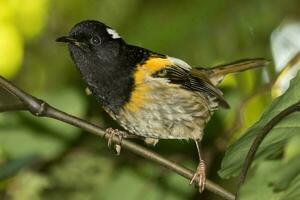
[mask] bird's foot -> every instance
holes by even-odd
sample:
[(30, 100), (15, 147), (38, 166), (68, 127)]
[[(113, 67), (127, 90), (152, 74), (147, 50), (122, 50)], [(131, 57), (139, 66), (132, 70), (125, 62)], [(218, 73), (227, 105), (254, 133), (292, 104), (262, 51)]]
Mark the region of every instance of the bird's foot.
[(159, 141), (159, 139), (149, 138), (145, 138), (144, 141), (147, 145), (155, 147), (153, 146), (157, 146), (156, 145)]
[(92, 94), (91, 90), (87, 87), (86, 86), (85, 92), (87, 96), (90, 96)]
[(108, 142), (107, 144), (110, 149), (113, 142), (113, 137), (116, 136), (119, 138), (119, 142), (115, 144), (115, 148), (117, 155), (120, 155), (121, 150), (121, 146), (122, 140), (123, 138), (127, 138), (128, 136), (128, 134), (126, 132), (118, 130), (119, 129), (107, 128), (105, 132), (109, 135), (108, 138)]
[(201, 193), (203, 192), (205, 188), (206, 178), (206, 171), (205, 173), (206, 169), (205, 162), (204, 160), (200, 160), (198, 165), (197, 170), (191, 180), (190, 183), (191, 185), (194, 182), (197, 177), (198, 177), (198, 181), (199, 191)]

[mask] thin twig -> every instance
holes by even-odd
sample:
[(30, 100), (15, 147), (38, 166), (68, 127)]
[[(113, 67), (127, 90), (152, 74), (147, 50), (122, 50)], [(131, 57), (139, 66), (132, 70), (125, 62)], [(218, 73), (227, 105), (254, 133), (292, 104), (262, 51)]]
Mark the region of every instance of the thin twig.
[(278, 114), (265, 125), (260, 131), (257, 135), (249, 150), (243, 165), (242, 171), (241, 171), (239, 179), (237, 188), (236, 199), (238, 200), (240, 188), (245, 181), (247, 174), (253, 160), (258, 149), (258, 148), (264, 139), (273, 127), (276, 125), (283, 119), (292, 113), (299, 111), (300, 111), (300, 101), (298, 101), (298, 102), (290, 106)]
[[(0, 86), (18, 98), (20, 101), (24, 103), (24, 108), (35, 116), (52, 118), (72, 125), (91, 133), (104, 138), (107, 139), (110, 137), (104, 130), (99, 127), (84, 120), (71, 115), (57, 109), (51, 106), (44, 101), (37, 98), (28, 94), (17, 87), (4, 78), (0, 76)], [(190, 170), (176, 163), (165, 158), (158, 154), (147, 149), (146, 148), (124, 139), (120, 142), (119, 137), (112, 137), (113, 142), (118, 143), (122, 142), (122, 147), (131, 151), (143, 157), (153, 161), (165, 167), (190, 180), (193, 176), (194, 173)], [(209, 180), (207, 180), (206, 185), (206, 189), (226, 199), (231, 200), (235, 199), (234, 195), (227, 191), (225, 189)]]
[(0, 114), (1, 112), (14, 111), (20, 111), (26, 109), (26, 108), (22, 102), (20, 102), (16, 103), (7, 105), (1, 105), (0, 108)]

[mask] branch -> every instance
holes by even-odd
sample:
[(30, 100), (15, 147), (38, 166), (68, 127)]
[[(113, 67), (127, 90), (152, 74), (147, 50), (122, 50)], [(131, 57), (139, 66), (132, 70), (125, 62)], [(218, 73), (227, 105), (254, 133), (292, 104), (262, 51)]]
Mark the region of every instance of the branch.
[(244, 163), (239, 179), (237, 189), (236, 200), (239, 196), (239, 192), (242, 185), (245, 181), (247, 174), (253, 160), (258, 149), (258, 148), (264, 139), (273, 127), (276, 125), (283, 119), (292, 113), (299, 111), (300, 111), (300, 101), (298, 101), (298, 102), (290, 106), (278, 114), (265, 125), (260, 131), (257, 135), (249, 150), (245, 160)]
[(18, 103), (7, 105), (1, 105), (0, 108), (0, 114), (1, 112), (14, 111), (18, 111), (25, 110), (26, 108), (22, 102), (18, 102)]
[[(4, 78), (0, 76), (0, 87), (6, 90), (10, 93), (18, 98), (23, 104), (21, 107), (16, 106), (16, 110), (20, 110), (20, 107), (24, 110), (28, 110), (32, 114), (39, 117), (47, 117), (55, 119), (64, 122), (82, 129), (97, 136), (104, 137), (107, 141), (110, 136), (106, 134), (104, 130), (99, 127), (84, 120), (71, 115), (57, 109), (51, 106), (44, 101), (28, 94), (17, 87)], [(131, 151), (145, 158), (153, 161), (167, 168), (184, 177), (190, 181), (194, 173), (190, 170), (176, 163), (165, 158), (158, 154), (147, 149), (146, 148), (124, 139), (120, 142), (119, 138), (114, 136), (112, 139), (113, 142), (118, 143), (122, 142), (122, 147)], [(235, 199), (234, 195), (224, 189), (220, 186), (216, 184), (209, 180), (206, 180), (206, 189), (226, 199), (231, 200)], [(11, 111), (14, 109), (9, 109), (6, 111)]]

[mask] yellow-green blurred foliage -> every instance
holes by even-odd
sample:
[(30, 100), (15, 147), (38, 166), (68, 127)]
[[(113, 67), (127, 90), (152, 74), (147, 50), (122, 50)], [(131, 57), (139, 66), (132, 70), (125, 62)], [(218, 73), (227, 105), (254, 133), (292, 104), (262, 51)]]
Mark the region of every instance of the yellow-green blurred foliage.
[(24, 44), (28, 40), (33, 39), (41, 33), (42, 29), (46, 23), (47, 16), (48, 2), (47, 0), (1, 0), (0, 3), (0, 70), (0, 74), (6, 77), (11, 78), (15, 76), (19, 71), (23, 61), (24, 48)]

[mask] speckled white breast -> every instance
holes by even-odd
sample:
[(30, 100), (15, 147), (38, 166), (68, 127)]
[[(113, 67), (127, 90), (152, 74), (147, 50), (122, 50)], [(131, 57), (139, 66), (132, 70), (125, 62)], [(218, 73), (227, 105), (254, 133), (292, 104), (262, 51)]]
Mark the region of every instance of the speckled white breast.
[(203, 94), (186, 90), (177, 85), (168, 83), (164, 80), (160, 79), (151, 79), (147, 82), (151, 88), (149, 93), (145, 96), (146, 104), (135, 112), (131, 112), (123, 110), (116, 116), (116, 120), (119, 121), (120, 125), (133, 134), (149, 138), (162, 139), (201, 139), (203, 134), (203, 130), (206, 124), (209, 120), (213, 112), (219, 106), (216, 102), (208, 100)]

